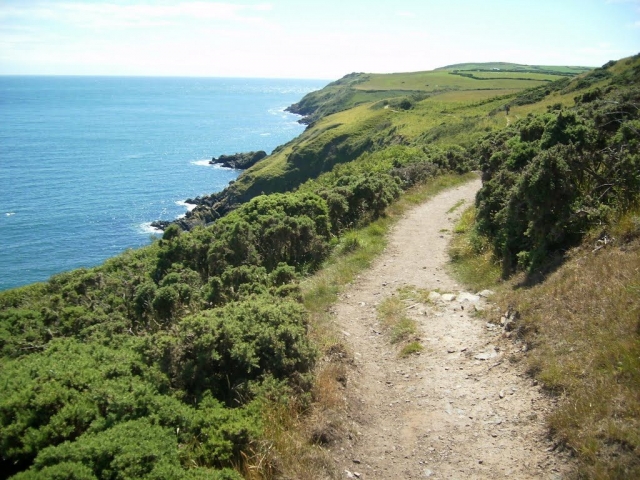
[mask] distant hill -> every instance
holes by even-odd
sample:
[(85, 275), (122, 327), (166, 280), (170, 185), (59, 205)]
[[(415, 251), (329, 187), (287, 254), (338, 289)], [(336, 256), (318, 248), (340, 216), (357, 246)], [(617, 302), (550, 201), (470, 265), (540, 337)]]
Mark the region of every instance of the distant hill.
[(331, 83), (321, 90), (308, 94), (299, 102), (288, 108), (291, 111), (305, 116), (305, 123), (312, 123), (325, 116), (363, 104), (410, 95), (414, 99), (420, 99), (449, 92), (470, 92), (463, 100), (468, 100), (479, 92), (493, 91), (494, 95), (511, 94), (522, 90), (541, 86), (564, 77), (570, 78), (592, 70), (587, 67), (521, 65), (501, 62), (495, 63), (471, 63), (452, 65), (430, 71), (406, 72), (387, 74), (363, 73), (351, 73), (338, 80)]
[(435, 71), (476, 71), (480, 72), (497, 71), (513, 72), (532, 73), (543, 73), (551, 75), (575, 75), (584, 73), (593, 69), (593, 67), (575, 66), (554, 66), (532, 65), (520, 64), (505, 62), (486, 62), (484, 63), (464, 63), (449, 65), (435, 69)]

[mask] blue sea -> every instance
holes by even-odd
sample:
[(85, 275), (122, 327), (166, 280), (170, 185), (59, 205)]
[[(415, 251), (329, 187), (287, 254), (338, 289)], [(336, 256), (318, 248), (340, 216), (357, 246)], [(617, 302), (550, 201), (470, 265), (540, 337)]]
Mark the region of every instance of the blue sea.
[(325, 81), (257, 79), (103, 77), (30, 77), (0, 76), (0, 290), (45, 280), (53, 274), (80, 267), (92, 267), (127, 249), (149, 244), (154, 233), (149, 223), (155, 220), (173, 219), (187, 212), (185, 199), (222, 190), (240, 172), (207, 164), (212, 156), (256, 150), (270, 151), (304, 131), (296, 116), (283, 111), (310, 91), (323, 87)]

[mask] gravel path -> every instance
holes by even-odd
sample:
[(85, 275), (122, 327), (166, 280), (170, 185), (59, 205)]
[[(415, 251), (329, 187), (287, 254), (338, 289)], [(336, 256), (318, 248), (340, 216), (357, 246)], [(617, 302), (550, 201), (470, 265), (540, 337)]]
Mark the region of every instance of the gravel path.
[[(543, 424), (544, 413), (551, 407), (550, 401), (523, 371), (516, 360), (523, 355), (521, 347), (504, 338), (502, 328), (490, 326), (474, 312), (476, 308), (495, 308), (482, 299), (471, 296), (461, 302), (461, 287), (447, 273), (447, 248), (453, 223), (464, 208), (472, 202), (481, 182), (477, 180), (446, 191), (407, 213), (392, 231), (387, 249), (343, 294), (332, 310), (339, 328), (355, 359), (348, 381), (350, 437), (332, 449), (331, 453), (344, 478), (387, 479), (444, 478), (448, 479), (533, 478), (561, 479), (567, 470), (566, 458), (554, 451)], [(398, 358), (398, 350), (381, 331), (376, 314), (376, 305), (405, 285), (459, 295), (456, 299), (409, 305), (407, 313), (418, 322), (419, 336), (425, 351), (407, 358)], [(462, 200), (464, 205), (449, 213)]]

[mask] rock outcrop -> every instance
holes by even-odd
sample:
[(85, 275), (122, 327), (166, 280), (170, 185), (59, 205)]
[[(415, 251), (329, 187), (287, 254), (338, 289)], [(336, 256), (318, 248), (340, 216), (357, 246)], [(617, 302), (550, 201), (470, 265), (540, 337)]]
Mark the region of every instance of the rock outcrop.
[(259, 151), (255, 151), (243, 153), (236, 153), (232, 155), (222, 155), (216, 159), (214, 156), (209, 163), (223, 166), (224, 167), (236, 169), (248, 169), (256, 163), (266, 157), (267, 153), (261, 150)]

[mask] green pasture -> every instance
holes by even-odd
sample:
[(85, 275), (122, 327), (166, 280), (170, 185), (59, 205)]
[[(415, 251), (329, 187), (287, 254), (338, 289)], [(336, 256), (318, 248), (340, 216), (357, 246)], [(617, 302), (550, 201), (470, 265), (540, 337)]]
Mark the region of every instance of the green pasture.
[[(459, 75), (446, 71), (424, 72), (372, 75), (365, 81), (354, 86), (358, 90), (389, 90), (433, 92), (441, 92), (451, 90), (507, 89), (516, 88), (522, 89), (540, 85), (544, 81), (549, 80), (547, 75), (544, 79), (528, 78), (523, 80), (517, 79), (496, 77), (489, 80), (479, 80)], [(525, 74), (516, 74), (520, 76)]]
[(450, 70), (485, 71), (491, 71), (495, 70), (515, 72), (537, 72), (551, 74), (562, 75), (566, 74), (575, 75), (585, 73), (593, 69), (592, 67), (576, 66), (554, 66), (532, 65), (517, 64), (504, 62), (488, 62), (486, 63), (467, 63), (455, 64), (435, 69), (435, 71)]

